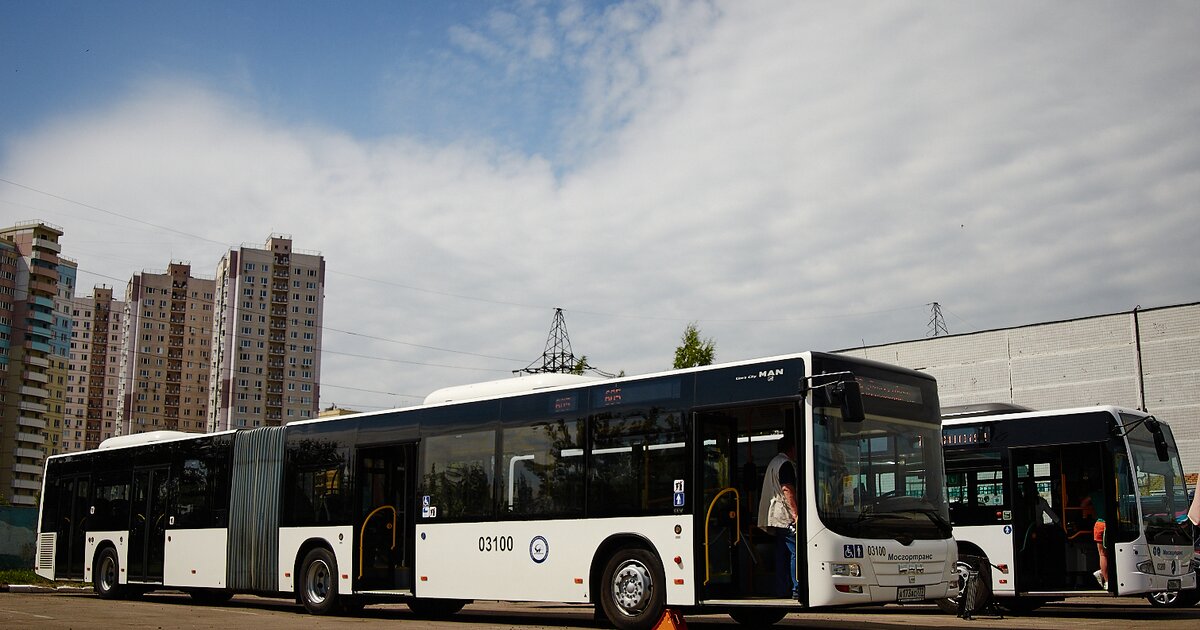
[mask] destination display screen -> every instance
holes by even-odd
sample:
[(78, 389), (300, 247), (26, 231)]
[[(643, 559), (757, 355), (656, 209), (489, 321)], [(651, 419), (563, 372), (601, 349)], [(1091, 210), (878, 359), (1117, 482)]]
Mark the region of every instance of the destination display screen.
[(680, 398), (680, 382), (677, 378), (672, 380), (655, 381), (644, 383), (621, 384), (601, 389), (593, 390), (593, 407), (598, 408), (658, 400), (666, 400)]
[(870, 397), (915, 404), (923, 404), (923, 396), (919, 387), (857, 375), (856, 379), (860, 385), (861, 395)]
[(943, 428), (943, 447), (971, 446), (984, 445), (990, 443), (990, 426), (955, 427)]

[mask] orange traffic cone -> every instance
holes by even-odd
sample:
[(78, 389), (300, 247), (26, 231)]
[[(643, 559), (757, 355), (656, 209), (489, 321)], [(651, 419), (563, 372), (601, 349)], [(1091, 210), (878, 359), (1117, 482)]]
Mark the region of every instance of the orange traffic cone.
[(661, 618), (654, 628), (654, 630), (686, 630), (687, 626), (683, 616), (676, 611), (668, 608), (664, 612)]

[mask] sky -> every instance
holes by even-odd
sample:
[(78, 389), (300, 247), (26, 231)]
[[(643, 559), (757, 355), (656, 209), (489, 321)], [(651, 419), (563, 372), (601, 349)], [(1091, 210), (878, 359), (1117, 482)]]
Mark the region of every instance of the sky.
[(105, 284), (121, 295), (131, 275), (182, 261), (207, 278), (230, 247), (262, 245), (270, 234), (291, 235), (295, 249), (320, 252), (327, 262), (320, 404), (369, 410), (415, 404), (439, 387), (503, 378), (541, 359), (556, 308), (562, 308), (574, 353), (603, 371), (636, 374), (666, 370), (688, 322), (714, 341), (718, 362), (925, 338), (936, 301), (952, 334), (1200, 301), (1200, 4), (1193, 2), (662, 2), (420, 1), (396, 2), (31, 2), (0, 0), (0, 225), (40, 219), (64, 228), (63, 253), (79, 261), (79, 294)]

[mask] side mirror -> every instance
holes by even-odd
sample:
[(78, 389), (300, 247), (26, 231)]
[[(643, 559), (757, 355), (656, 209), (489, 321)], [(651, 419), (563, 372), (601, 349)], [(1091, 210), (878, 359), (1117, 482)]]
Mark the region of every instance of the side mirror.
[(860, 385), (857, 380), (847, 380), (835, 384), (832, 388), (835, 398), (840, 404), (842, 418), (844, 422), (859, 423), (865, 419), (865, 413), (861, 393)]
[(1153, 415), (1146, 419), (1145, 423), (1147, 428), (1152, 434), (1157, 457), (1160, 461), (1164, 462), (1169, 461), (1169, 449), (1162, 431), (1161, 424)]

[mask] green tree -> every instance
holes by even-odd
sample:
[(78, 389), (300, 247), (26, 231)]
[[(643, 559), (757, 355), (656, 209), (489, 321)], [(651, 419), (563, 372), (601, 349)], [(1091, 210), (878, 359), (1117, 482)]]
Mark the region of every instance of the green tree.
[(696, 321), (687, 325), (681, 339), (681, 344), (676, 348), (673, 368), (677, 369), (708, 365), (713, 364), (715, 357), (715, 342), (710, 338), (701, 340), (699, 331)]
[(587, 356), (585, 355), (579, 359), (569, 373), (577, 375), (584, 375), (586, 370), (590, 367), (587, 363)]

